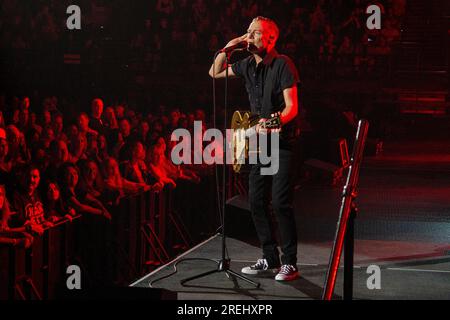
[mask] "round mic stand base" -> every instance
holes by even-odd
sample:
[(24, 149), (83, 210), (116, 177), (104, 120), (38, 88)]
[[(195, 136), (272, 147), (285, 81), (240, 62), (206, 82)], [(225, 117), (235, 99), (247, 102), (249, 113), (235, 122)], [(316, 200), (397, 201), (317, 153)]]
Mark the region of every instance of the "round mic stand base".
[(260, 288), (260, 283), (258, 283), (234, 271), (229, 268), (230, 262), (229, 258), (224, 260), (216, 261), (217, 265), (217, 269), (214, 269), (182, 280), (181, 279), (180, 284), (187, 287), (186, 283), (191, 281), (197, 279), (216, 273), (225, 272), (229, 279), (230, 275), (247, 282), (253, 285), (257, 288)]

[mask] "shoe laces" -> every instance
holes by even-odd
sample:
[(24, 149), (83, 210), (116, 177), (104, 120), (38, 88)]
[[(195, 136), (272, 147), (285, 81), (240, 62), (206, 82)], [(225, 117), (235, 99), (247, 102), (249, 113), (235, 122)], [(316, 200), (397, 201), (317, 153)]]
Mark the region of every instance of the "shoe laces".
[(262, 269), (266, 269), (268, 268), (268, 264), (266, 259), (258, 259), (256, 263), (253, 267), (256, 268), (262, 267)]
[(279, 273), (282, 274), (288, 274), (296, 271), (296, 268), (292, 265), (282, 265)]

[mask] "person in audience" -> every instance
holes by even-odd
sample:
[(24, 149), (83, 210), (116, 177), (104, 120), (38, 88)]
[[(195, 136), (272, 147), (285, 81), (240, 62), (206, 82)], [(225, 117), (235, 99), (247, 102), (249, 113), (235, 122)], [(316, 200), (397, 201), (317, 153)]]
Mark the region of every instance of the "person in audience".
[(151, 137), (150, 136), (150, 126), (147, 120), (141, 120), (138, 125), (136, 134), (133, 136), (132, 140), (141, 142), (142, 144), (146, 146), (150, 145), (150, 141)]
[(47, 154), (48, 149), (44, 148), (44, 147), (42, 143), (36, 145), (31, 148), (30, 149), (30, 155), (32, 163), (38, 168), (40, 172), (44, 172), (46, 171), (49, 164), (49, 158)]
[(0, 108), (0, 128), (3, 128), (4, 129), (6, 125), (5, 124), (5, 120), (4, 115), (2, 110)]
[(117, 129), (119, 128), (118, 123), (115, 112), (113, 107), (107, 107), (104, 112), (104, 121), (103, 123), (104, 127), (108, 129), (109, 130)]
[(122, 147), (121, 148), (119, 155), (119, 159), (120, 161), (124, 161), (128, 159), (131, 152), (131, 150), (133, 143), (133, 137), (131, 131), (131, 126), (129, 120), (126, 118), (124, 118), (119, 121), (119, 130), (124, 143)]
[(178, 124), (181, 117), (181, 114), (179, 110), (177, 109), (175, 110), (173, 110), (170, 114), (170, 123), (169, 128), (170, 126), (170, 131), (172, 131), (178, 128)]
[(89, 158), (88, 157), (86, 153), (87, 147), (87, 137), (85, 133), (81, 132), (79, 132), (77, 136), (71, 141), (70, 145), (71, 149), (70, 151), (71, 155), (74, 159), (75, 162), (79, 160), (85, 159)]
[(8, 142), (9, 148), (9, 157), (15, 166), (16, 165), (23, 164), (28, 162), (30, 158), (27, 148), (24, 136), (17, 128), (16, 126), (12, 125), (8, 125), (6, 128)]
[(68, 149), (66, 142), (63, 140), (56, 141), (56, 140), (51, 143), (50, 148), (51, 162), (55, 164), (58, 169), (62, 164), (66, 162), (70, 162), (75, 163), (76, 159), (71, 155)]
[(83, 193), (84, 194), (86, 193), (97, 199), (101, 199), (103, 188), (103, 179), (100, 172), (97, 163), (93, 160), (88, 159), (84, 160), (77, 161), (77, 165), (80, 170), (80, 177), (79, 182), (77, 186), (77, 193), (79, 194)]
[(88, 159), (96, 161), (98, 164), (102, 161), (99, 154), (98, 139), (100, 135), (96, 136), (96, 135), (89, 134), (88, 136), (87, 134), (87, 140), (86, 155)]
[(9, 159), (8, 154), (9, 146), (8, 142), (6, 138), (6, 133), (4, 129), (0, 127), (0, 184), (2, 185), (6, 185), (10, 186), (11, 184), (11, 170), (13, 166), (13, 162)]
[(125, 118), (124, 118), (119, 121), (119, 129), (122, 135), (122, 137), (125, 143), (130, 142), (131, 130), (131, 126), (129, 120)]
[(147, 153), (149, 165), (149, 168), (154, 175), (163, 183), (166, 181), (165, 183), (170, 185), (174, 187), (176, 186), (175, 182), (177, 179), (186, 180), (196, 183), (200, 183), (200, 179), (196, 173), (181, 166), (177, 166), (173, 164), (171, 160), (168, 159), (166, 155), (166, 144), (164, 139), (160, 137), (156, 145), (152, 149), (152, 153)]
[(25, 231), (25, 227), (17, 228), (12, 228), (9, 226), (10, 214), (10, 210), (8, 201), (6, 197), (6, 193), (4, 185), (0, 185), (0, 244), (7, 244), (23, 248), (29, 248), (33, 241), (33, 236)]
[(10, 215), (9, 205), (8, 204), (6, 198), (5, 186), (4, 185), (0, 185), (0, 233), (9, 229), (8, 222)]
[(47, 126), (51, 126), (52, 125), (52, 121), (51, 112), (48, 110), (44, 110), (42, 114), (42, 123), (41, 123), (43, 127)]
[(78, 184), (79, 176), (79, 172), (77, 167), (72, 163), (65, 163), (60, 169), (61, 191), (62, 197), (65, 202), (65, 205), (70, 207), (74, 209), (77, 213), (82, 214), (88, 214), (103, 217), (108, 220), (111, 220), (111, 215), (109, 212), (98, 200), (87, 194), (78, 195), (76, 192), (76, 188)]
[(54, 131), (52, 126), (46, 126), (45, 128), (44, 126), (42, 133), (40, 137), (40, 142), (41, 144), (44, 149), (48, 149), (50, 145), (51, 142), (55, 140), (55, 136)]
[(125, 116), (126, 119), (128, 119), (130, 126), (131, 130), (131, 134), (129, 135), (133, 136), (132, 135), (137, 127), (138, 127), (140, 120), (139, 116), (138, 115), (134, 110), (130, 109), (126, 109)]
[(118, 130), (113, 130), (111, 131), (110, 131), (107, 138), (108, 144), (108, 154), (113, 157), (117, 159), (119, 159), (120, 154), (122, 149), (125, 144), (121, 132)]
[(25, 108), (26, 109), (22, 109), (19, 111), (17, 128), (22, 132), (26, 133), (32, 126), (30, 119), (29, 113), (29, 109)]
[(147, 160), (149, 164), (149, 169), (152, 175), (156, 178), (158, 183), (163, 186), (167, 186), (171, 188), (176, 188), (176, 182), (171, 178), (170, 178), (168, 173), (161, 164), (163, 162), (160, 150), (157, 146), (153, 146), (147, 153)]
[[(145, 183), (138, 183), (130, 181), (122, 177), (119, 168), (116, 158), (110, 157), (105, 160), (103, 165), (104, 171), (104, 178), (105, 188), (118, 193), (118, 197), (122, 197), (138, 193), (147, 191), (152, 189), (152, 187)], [(157, 189), (156, 185), (153, 189)]]
[(41, 139), (42, 129), (39, 131), (34, 128), (30, 128), (25, 135), (25, 144), (32, 147), (35, 146), (40, 145), (42, 144)]
[(67, 143), (68, 142), (68, 138), (66, 134), (64, 132), (64, 119), (62, 114), (60, 113), (56, 113), (53, 117), (53, 125), (54, 135), (56, 140), (62, 140), (66, 142)]
[(70, 124), (67, 128), (67, 133), (68, 141), (66, 142), (69, 148), (71, 145), (72, 141), (74, 141), (77, 137), (79, 133), (79, 130), (77, 125), (75, 124)]
[(19, 188), (13, 193), (13, 207), (16, 212), (12, 220), (12, 226), (16, 228), (25, 228), (25, 231), (35, 234), (42, 235), (45, 229), (51, 227), (52, 223), (47, 220), (46, 217), (42, 201), (38, 191), (39, 184), (41, 178), (39, 169), (34, 165), (26, 165), (21, 171)]
[(94, 130), (99, 133), (104, 133), (105, 128), (103, 124), (102, 116), (103, 112), (103, 107), (104, 105), (102, 100), (98, 98), (97, 98), (92, 101), (91, 106), (91, 116), (89, 122), (89, 126)]
[(39, 125), (37, 120), (37, 116), (36, 113), (32, 112), (30, 114), (30, 128), (36, 131), (40, 134), (41, 134), (42, 130), (42, 126)]
[(85, 134), (85, 135), (89, 134), (98, 135), (98, 133), (97, 131), (92, 129), (89, 125), (90, 121), (88, 116), (86, 113), (82, 112), (83, 113), (80, 113), (77, 119), (78, 128), (79, 132)]
[(99, 159), (99, 163), (101, 163), (106, 160), (109, 156), (108, 149), (108, 142), (106, 136), (103, 134), (99, 134), (97, 141), (97, 148), (98, 150), (97, 155)]
[(163, 126), (162, 122), (158, 119), (155, 119), (152, 125), (152, 131), (151, 129), (150, 139), (151, 143), (156, 143), (157, 139), (161, 136), (163, 135)]
[(47, 213), (49, 220), (53, 222), (53, 223), (65, 218), (71, 222), (76, 213), (74, 209), (70, 207), (65, 206), (61, 196), (60, 189), (56, 181), (52, 180), (46, 181), (46, 186), (44, 190), (44, 208)]
[(30, 106), (30, 98), (28, 96), (24, 96), (21, 101), (20, 108), (20, 110), (28, 110), (29, 112)]
[(117, 121), (119, 122), (121, 120), (125, 117), (125, 107), (123, 105), (119, 104), (120, 105), (116, 105), (115, 109), (115, 113)]
[(147, 167), (145, 163), (145, 149), (141, 142), (132, 142), (131, 149), (131, 158), (128, 160), (122, 163), (121, 168), (121, 172), (123, 177), (128, 180), (134, 182), (144, 184), (149, 180), (149, 176)]

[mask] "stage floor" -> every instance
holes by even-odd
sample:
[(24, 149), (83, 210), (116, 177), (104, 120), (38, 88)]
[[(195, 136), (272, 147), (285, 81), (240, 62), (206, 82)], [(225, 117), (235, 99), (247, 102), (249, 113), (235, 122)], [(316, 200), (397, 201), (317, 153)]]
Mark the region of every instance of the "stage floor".
[[(355, 235), (354, 299), (450, 299), (450, 162), (436, 160), (450, 152), (450, 143), (437, 145), (419, 145), (414, 142), (399, 142), (399, 144), (386, 145), (384, 155), (366, 160), (361, 170), (358, 199), (359, 213), (356, 222)], [(278, 283), (272, 277), (251, 278), (261, 283), (259, 290), (244, 281), (227, 277), (224, 273), (215, 273), (182, 286), (179, 280), (216, 268), (216, 264), (211, 261), (187, 261), (179, 263), (177, 274), (157, 282), (152, 286), (177, 292), (178, 299), (209, 300), (221, 299), (240, 300), (305, 299), (320, 299), (322, 292), (331, 248), (339, 212), (341, 188), (305, 184), (296, 189), (295, 206), (299, 240), (298, 259), (301, 278), (290, 283)], [(231, 269), (238, 272), (245, 266), (261, 258), (255, 235), (250, 231), (246, 234), (234, 235), (227, 239), (228, 254), (231, 260)], [(221, 236), (214, 236), (186, 253), (181, 258), (221, 259)], [(139, 287), (149, 287), (150, 282), (173, 272), (173, 262), (155, 271), (131, 285)], [(381, 289), (368, 290), (367, 285), (368, 276), (367, 267), (371, 265), (378, 265), (381, 270)], [(336, 299), (342, 296), (342, 268), (335, 289)], [(248, 223), (249, 216), (243, 215), (242, 219)], [(410, 162), (405, 164), (405, 155)], [(415, 150), (421, 150), (419, 155)]]
[[(300, 243), (299, 248), (299, 261), (298, 266), (301, 273), (301, 278), (295, 281), (284, 283), (277, 282), (269, 276), (250, 278), (260, 283), (261, 287), (257, 289), (249, 283), (233, 277), (228, 278), (224, 272), (215, 273), (182, 285), (181, 280), (216, 268), (217, 264), (213, 261), (191, 260), (196, 258), (205, 259), (218, 259), (221, 255), (221, 236), (217, 235), (173, 262), (159, 269), (136, 282), (132, 286), (141, 287), (150, 287), (151, 282), (170, 274), (174, 271), (173, 264), (177, 263), (177, 273), (169, 277), (153, 283), (152, 287), (165, 289), (176, 292), (179, 300), (263, 300), (320, 299), (324, 282), (329, 252), (329, 243), (308, 244)], [(366, 255), (399, 245), (399, 243), (359, 240), (356, 248), (365, 247), (365, 253), (358, 252), (355, 258), (354, 281), (354, 299), (450, 299), (450, 257), (443, 255), (423, 256), (438, 251), (439, 247), (412, 245), (403, 247), (402, 254), (416, 255), (420, 257), (414, 259), (406, 258), (395, 263)], [(260, 252), (259, 248), (244, 242), (228, 238), (227, 243), (228, 251), (231, 258), (231, 269), (238, 272), (242, 267), (247, 265), (259, 257)], [(373, 264), (380, 266), (381, 270), (381, 290), (368, 290), (366, 283), (369, 276), (366, 272), (368, 266)], [(340, 272), (335, 291), (335, 298), (340, 300), (342, 289), (342, 272)]]

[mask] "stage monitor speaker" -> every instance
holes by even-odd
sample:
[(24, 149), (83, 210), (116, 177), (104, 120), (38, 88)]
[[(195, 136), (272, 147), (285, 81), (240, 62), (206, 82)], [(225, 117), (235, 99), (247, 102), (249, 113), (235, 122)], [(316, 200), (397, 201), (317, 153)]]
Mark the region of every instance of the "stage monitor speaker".
[(380, 155), (383, 151), (383, 141), (379, 139), (367, 139), (365, 148), (364, 152), (364, 156), (376, 156)]
[(343, 176), (343, 168), (334, 164), (326, 162), (316, 159), (310, 159), (304, 162), (304, 170), (310, 180), (319, 184), (327, 185), (331, 186), (335, 186), (342, 180)]
[(225, 219), (226, 227), (226, 236), (234, 238), (241, 240), (245, 240), (254, 239), (257, 237), (256, 232), (250, 210), (249, 202), (248, 201), (248, 197), (244, 195), (236, 195), (228, 200), (226, 203), (226, 215)]

